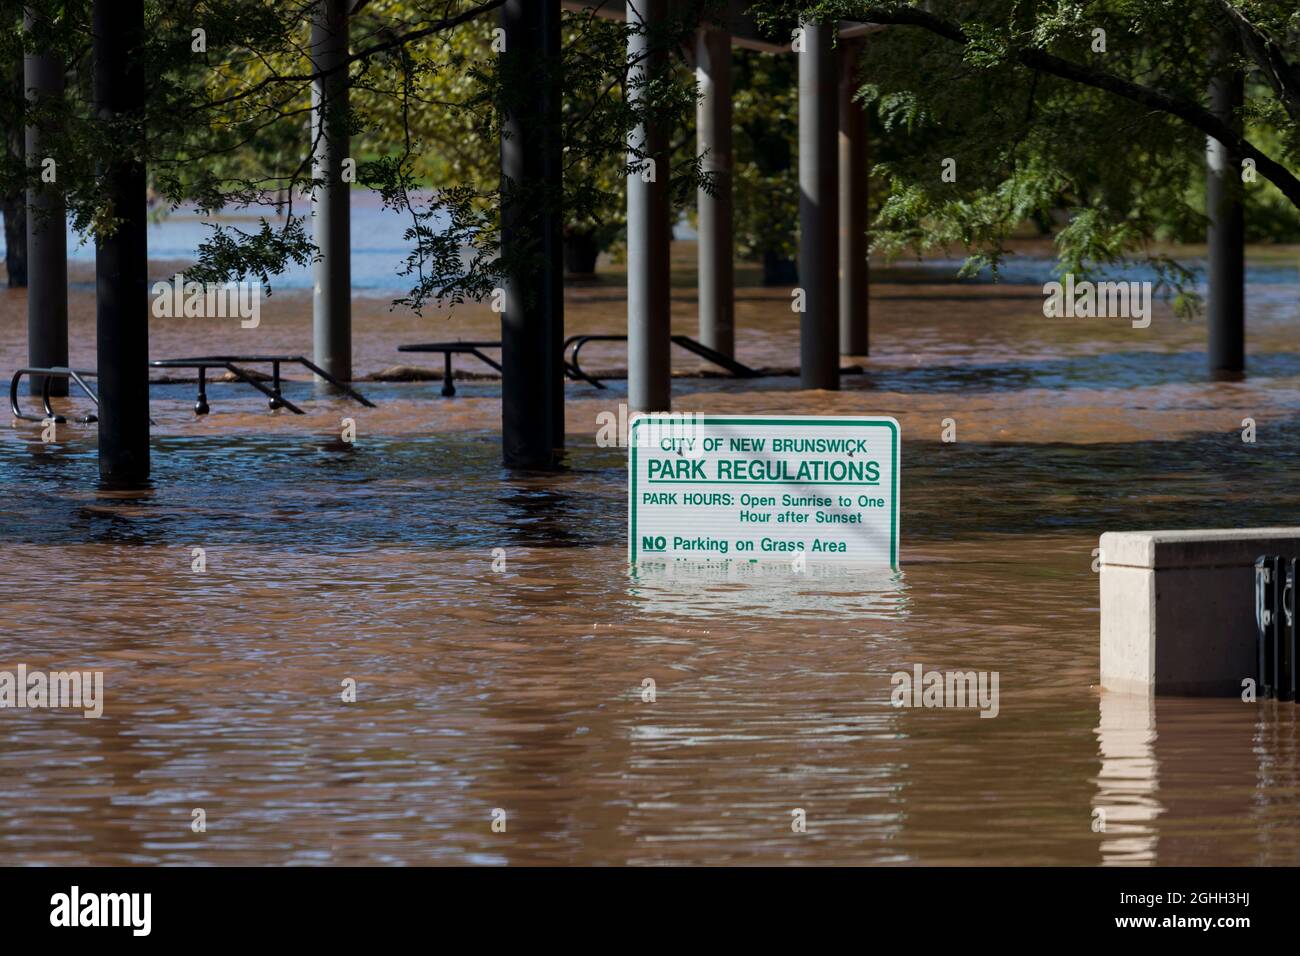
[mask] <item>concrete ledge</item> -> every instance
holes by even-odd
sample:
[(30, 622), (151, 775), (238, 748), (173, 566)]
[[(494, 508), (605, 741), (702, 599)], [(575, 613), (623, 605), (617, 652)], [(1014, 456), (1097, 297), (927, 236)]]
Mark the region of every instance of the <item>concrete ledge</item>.
[(1203, 530), (1124, 532), (1109, 532), (1102, 535), (1100, 543), (1103, 564), (1152, 569), (1184, 568), (1253, 565), (1255, 558), (1264, 553), (1280, 553), (1294, 547), (1300, 538), (1300, 528), (1274, 528), (1235, 530)]
[(1255, 674), (1254, 563), (1259, 554), (1272, 553), (1300, 556), (1300, 528), (1265, 528), (1261, 529), (1112, 532), (1101, 535), (1101, 684), (1115, 691), (1191, 696), (1240, 696), (1243, 679)]

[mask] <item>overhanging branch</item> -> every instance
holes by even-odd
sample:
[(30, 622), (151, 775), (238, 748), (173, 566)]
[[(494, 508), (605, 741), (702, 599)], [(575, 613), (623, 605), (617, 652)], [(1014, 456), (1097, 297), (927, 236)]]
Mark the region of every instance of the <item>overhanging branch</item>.
[(1228, 0), (1217, 0), (1218, 5), (1239, 34), (1243, 47), (1258, 67), (1292, 121), (1300, 125), (1300, 76), (1292, 65), (1288, 62), (1280, 45), (1254, 24)]
[[(1254, 160), (1257, 170), (1274, 184), (1296, 207), (1300, 209), (1300, 180), (1285, 167), (1265, 154), (1242, 135), (1199, 104), (1129, 80), (1106, 71), (1076, 63), (1037, 48), (1027, 47), (1008, 50), (1011, 59), (1027, 68), (1111, 93), (1154, 110), (1174, 116), (1224, 144), (1242, 157)], [(972, 42), (961, 25), (916, 7), (864, 5), (856, 10), (855, 19), (889, 25), (915, 26), (964, 46)]]

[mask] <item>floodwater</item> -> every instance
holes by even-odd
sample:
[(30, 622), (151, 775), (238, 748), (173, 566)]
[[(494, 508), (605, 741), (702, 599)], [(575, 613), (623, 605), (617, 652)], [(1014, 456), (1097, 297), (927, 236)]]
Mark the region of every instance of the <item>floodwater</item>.
[[(1091, 555), (1104, 529), (1293, 524), (1300, 493), (1300, 362), (1297, 258), (1278, 255), (1251, 263), (1249, 379), (1233, 384), (1206, 381), (1203, 323), (1178, 321), (1160, 305), (1148, 330), (1119, 319), (1043, 319), (1041, 277), (1003, 286), (946, 283), (925, 268), (879, 271), (871, 293), (873, 353), (836, 393), (798, 391), (796, 378), (676, 378), (679, 410), (890, 415), (902, 423), (902, 568), (896, 573), (802, 574), (780, 569), (742, 579), (632, 576), (626, 566), (625, 453), (596, 445), (597, 416), (624, 398), (623, 383), (567, 386), (568, 470), (560, 475), (512, 475), (500, 469), (499, 388), (493, 381), (460, 381), (455, 399), (439, 398), (439, 382), (361, 382), (374, 411), (289, 384), (308, 414), (273, 413), (246, 385), (213, 385), (211, 416), (195, 420), (188, 383), (154, 389), (153, 487), (138, 496), (97, 491), (93, 427), (62, 425), (50, 444), (27, 422), (0, 431), (0, 670), (102, 670), (105, 714), (96, 721), (71, 711), (0, 709), (0, 863), (185, 864), (690, 863), (948, 864), (1300, 864), (1300, 763), (1295, 704), (1123, 697), (1098, 690), (1098, 586)], [(288, 289), (266, 302), (257, 330), (230, 320), (152, 320), (152, 355), (310, 351), (309, 299)], [(400, 342), (493, 336), (494, 315), (476, 307), (417, 318), (359, 298), (355, 322), (358, 376), (431, 357), (396, 354)], [(1000, 712), (890, 707), (890, 674), (913, 666), (999, 672)], [(760, 289), (742, 269), (737, 357), (757, 367), (797, 364), (797, 321), (786, 290)], [(618, 269), (605, 267), (603, 281), (569, 289), (569, 328), (620, 332), (625, 308)], [(23, 363), (24, 295), (0, 292), (0, 372)], [(93, 367), (93, 300), (74, 269), (73, 365)], [(691, 334), (695, 311), (690, 245), (678, 245), (673, 330)], [(591, 347), (590, 367), (621, 365), (618, 349)], [(356, 420), (356, 443), (339, 440), (342, 418)], [(1241, 441), (1245, 417), (1256, 420), (1258, 442)], [(792, 809), (806, 811), (806, 833), (792, 832)], [(192, 548), (204, 548), (207, 571), (192, 571)], [(340, 700), (346, 680), (356, 681), (356, 703)], [(496, 808), (506, 811), (506, 832), (491, 829)], [(939, 441), (949, 417), (958, 441)]]

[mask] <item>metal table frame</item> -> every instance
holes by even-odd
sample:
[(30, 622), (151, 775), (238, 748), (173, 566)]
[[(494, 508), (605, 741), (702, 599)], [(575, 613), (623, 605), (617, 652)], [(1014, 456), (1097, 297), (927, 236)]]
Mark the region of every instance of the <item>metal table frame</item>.
[[(398, 352), (443, 353), (444, 359), (442, 397), (455, 396), (452, 356), (456, 354), (473, 355), (499, 373), (503, 372), (501, 364), (482, 352), (484, 348), (500, 349), (501, 341), (458, 341), (411, 344), (398, 346)], [(580, 369), (579, 354), (584, 345), (593, 341), (627, 341), (627, 335), (605, 334), (579, 334), (568, 337), (562, 345), (563, 365), (569, 378), (586, 382), (599, 389), (607, 388), (598, 378)], [(670, 337), (672, 343), (722, 368), (738, 378), (758, 377), (761, 373), (684, 335), (675, 335)]]
[[(281, 394), (281, 364), (298, 364), (318, 375), (362, 405), (372, 408), (377, 407), (359, 392), (334, 377), (304, 356), (257, 356), (221, 355), (155, 360), (148, 364), (153, 368), (192, 368), (198, 371), (198, 394), (194, 408), (196, 415), (207, 415), (210, 409), (206, 393), (206, 371), (212, 368), (223, 368), (268, 397), (270, 409), (286, 408), (296, 415), (305, 413)], [(250, 376), (234, 363), (270, 363), (272, 367), (272, 384), (270, 388)]]
[(412, 344), (398, 346), (398, 352), (442, 352), (444, 356), (444, 372), (441, 393), (442, 397), (450, 397), (454, 395), (452, 354), (469, 354), (476, 357), (499, 373), (503, 372), (502, 365), (482, 352), (481, 348), (501, 348), (501, 341), (474, 341), (462, 342)]

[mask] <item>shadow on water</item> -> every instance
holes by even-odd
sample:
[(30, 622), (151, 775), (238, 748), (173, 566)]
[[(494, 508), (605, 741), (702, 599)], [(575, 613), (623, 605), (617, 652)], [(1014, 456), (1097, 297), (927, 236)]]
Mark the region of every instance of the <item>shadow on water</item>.
[(961, 443), (959, 452), (956, 445), (912, 440), (908, 446), (909, 465), (903, 472), (904, 525), (910, 538), (956, 540), (990, 534), (1030, 534), (1061, 530), (1103, 531), (1119, 528), (1241, 527), (1293, 524), (1300, 505), (1300, 489), (1294, 479), (1300, 471), (1300, 417), (1271, 423), (1268, 445), (1243, 443), (1240, 431), (1200, 434), (1185, 440), (1087, 444)]
[(500, 440), (495, 434), (455, 434), (416, 438), (371, 438), (361, 447), (313, 436), (234, 436), (154, 438), (152, 488), (142, 493), (90, 492), (97, 469), (94, 446), (7, 442), (0, 445), (0, 481), (10, 492), (0, 506), (0, 539), (11, 542), (46, 543), (107, 542), (165, 544), (217, 535), (253, 546), (295, 551), (329, 552), (400, 544), (438, 549), (516, 547), (565, 547), (615, 537), (623, 522), (607, 499), (612, 475), (577, 471), (561, 477), (512, 478), (500, 465)]
[[(572, 440), (566, 474), (513, 476), (500, 467), (500, 438), (488, 433), (451, 433), (416, 437), (372, 436), (356, 447), (307, 435), (163, 437), (153, 441), (153, 487), (134, 493), (92, 491), (97, 474), (93, 446), (0, 442), (0, 481), (9, 491), (0, 507), (0, 539), (7, 542), (168, 544), (217, 534), (255, 546), (290, 551), (332, 552), (398, 545), (435, 549), (568, 548), (621, 544), (626, 536), (626, 466), (623, 452)], [(1181, 440), (1083, 444), (940, 442), (909, 439), (903, 479), (903, 523), (908, 541), (957, 540), (994, 535), (1132, 527), (1248, 526), (1291, 522), (1300, 507), (1300, 420), (1299, 416), (1270, 423), (1268, 443), (1245, 444), (1239, 432), (1203, 433)]]

